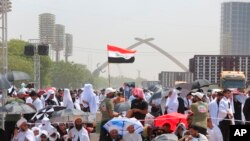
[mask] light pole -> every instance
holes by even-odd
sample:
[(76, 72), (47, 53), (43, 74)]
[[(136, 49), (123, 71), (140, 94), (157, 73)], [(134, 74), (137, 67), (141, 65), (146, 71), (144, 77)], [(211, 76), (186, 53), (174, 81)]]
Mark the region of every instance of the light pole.
[(2, 25), (1, 30), (2, 28), (2, 55), (3, 59), (2, 57), (3, 65), (3, 72), (4, 74), (7, 73), (8, 69), (8, 55), (7, 38), (7, 12), (10, 12), (11, 10), (11, 4), (10, 0), (0, 0), (0, 12), (2, 16), (1, 18), (2, 20)]
[(40, 39), (29, 39), (29, 43), (33, 45), (34, 45), (34, 87), (36, 90), (40, 89), (40, 55), (38, 53), (38, 46), (40, 43)]
[[(5, 75), (7, 73), (8, 69), (8, 55), (7, 38), (7, 12), (10, 12), (11, 10), (11, 4), (10, 0), (0, 0), (0, 12), (2, 16), (1, 15), (2, 23), (2, 28), (1, 26), (2, 32), (2, 58), (3, 64), (2, 62), (3, 68), (2, 73)], [(7, 90), (3, 90), (2, 97), (2, 105), (4, 105), (7, 97)], [(6, 114), (2, 114), (2, 127), (4, 130), (5, 115)]]

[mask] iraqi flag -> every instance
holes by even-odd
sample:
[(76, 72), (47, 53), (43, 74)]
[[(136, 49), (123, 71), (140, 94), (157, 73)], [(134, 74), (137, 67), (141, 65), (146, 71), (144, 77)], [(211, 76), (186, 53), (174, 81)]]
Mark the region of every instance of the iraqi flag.
[(114, 46), (110, 45), (107, 45), (108, 55), (108, 63), (133, 63), (135, 59), (134, 56), (136, 51), (134, 50), (130, 50)]

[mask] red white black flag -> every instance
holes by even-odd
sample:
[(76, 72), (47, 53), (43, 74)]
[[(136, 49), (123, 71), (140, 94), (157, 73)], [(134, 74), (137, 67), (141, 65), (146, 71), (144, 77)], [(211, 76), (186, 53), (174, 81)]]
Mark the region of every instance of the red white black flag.
[(107, 45), (108, 55), (108, 63), (133, 63), (135, 59), (134, 56), (136, 51), (134, 50), (130, 50), (118, 47), (111, 45)]

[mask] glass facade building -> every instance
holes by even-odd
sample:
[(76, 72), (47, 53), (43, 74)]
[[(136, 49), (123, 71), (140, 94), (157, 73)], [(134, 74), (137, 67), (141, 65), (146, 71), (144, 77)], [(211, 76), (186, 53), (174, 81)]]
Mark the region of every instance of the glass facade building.
[(250, 3), (248, 2), (223, 2), (221, 8), (221, 25), (220, 54), (223, 55), (249, 55), (250, 53)]

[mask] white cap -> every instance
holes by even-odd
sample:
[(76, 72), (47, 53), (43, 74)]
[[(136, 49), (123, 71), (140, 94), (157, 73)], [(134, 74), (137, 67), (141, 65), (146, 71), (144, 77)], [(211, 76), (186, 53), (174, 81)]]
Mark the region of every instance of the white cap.
[(111, 132), (113, 130), (118, 130), (117, 127), (113, 126), (109, 127), (109, 132)]
[(107, 95), (107, 94), (115, 92), (116, 90), (112, 88), (106, 88), (105, 91), (105, 95)]
[(18, 128), (24, 123), (27, 123), (27, 120), (25, 118), (21, 117), (22, 118), (18, 120), (16, 124)]
[(55, 94), (55, 91), (51, 90), (48, 90), (47, 94)]
[(200, 99), (202, 99), (204, 95), (204, 94), (200, 92), (196, 92), (191, 94), (194, 96), (196, 96)]

